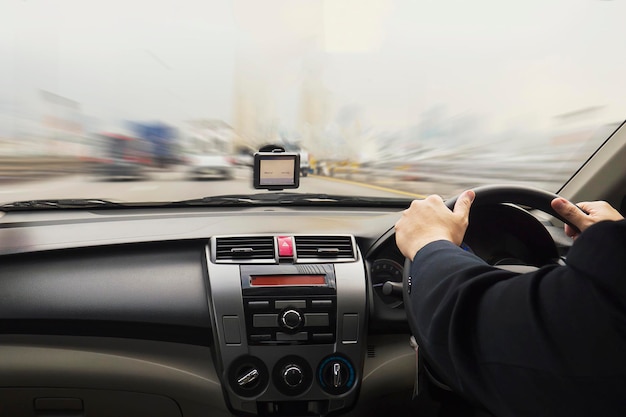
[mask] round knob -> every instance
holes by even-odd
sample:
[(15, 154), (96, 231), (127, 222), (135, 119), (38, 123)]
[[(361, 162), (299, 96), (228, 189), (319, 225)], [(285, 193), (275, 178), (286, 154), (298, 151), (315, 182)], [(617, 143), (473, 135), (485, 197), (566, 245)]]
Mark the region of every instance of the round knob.
[(344, 386), (347, 382), (347, 370), (346, 366), (342, 363), (337, 361), (338, 362), (331, 362), (326, 370), (327, 374), (326, 376), (329, 381), (332, 388), (340, 388)]
[(354, 368), (346, 358), (337, 355), (328, 358), (322, 362), (318, 371), (318, 380), (322, 388), (327, 392), (336, 395), (344, 393), (351, 389), (356, 384), (356, 376)]
[(285, 311), (281, 316), (281, 322), (282, 326), (290, 330), (293, 330), (300, 326), (303, 320), (302, 315), (296, 310), (291, 309)]
[(289, 364), (284, 368), (282, 373), (282, 377), (286, 385), (292, 388), (295, 388), (303, 382), (304, 376), (302, 369), (297, 365), (293, 364)]
[(253, 397), (259, 394), (268, 386), (270, 374), (266, 366), (263, 361), (256, 357), (248, 355), (244, 355), (234, 360), (230, 365), (227, 372), (227, 377), (229, 385), (233, 392), (242, 397)]
[(255, 385), (260, 376), (259, 370), (253, 367), (248, 368), (244, 368), (238, 373), (236, 381), (239, 386), (243, 388), (251, 387)]
[(311, 387), (313, 380), (312, 370), (308, 362), (304, 358), (294, 355), (289, 355), (279, 360), (275, 365), (272, 372), (272, 380), (275, 387), (283, 394), (287, 396), (296, 396), (301, 394)]

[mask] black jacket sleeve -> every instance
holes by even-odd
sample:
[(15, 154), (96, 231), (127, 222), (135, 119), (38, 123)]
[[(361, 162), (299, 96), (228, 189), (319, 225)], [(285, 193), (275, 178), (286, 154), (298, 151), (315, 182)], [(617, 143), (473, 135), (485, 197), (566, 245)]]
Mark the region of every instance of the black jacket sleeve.
[(598, 223), (584, 232), (570, 249), (566, 266), (547, 266), (531, 273), (517, 274), (492, 267), (473, 255), (446, 241), (432, 242), (417, 253), (411, 266), (407, 313), (412, 330), (426, 358), (443, 380), (468, 399), (477, 401), (497, 416), (555, 416), (626, 415), (626, 258), (626, 221)]

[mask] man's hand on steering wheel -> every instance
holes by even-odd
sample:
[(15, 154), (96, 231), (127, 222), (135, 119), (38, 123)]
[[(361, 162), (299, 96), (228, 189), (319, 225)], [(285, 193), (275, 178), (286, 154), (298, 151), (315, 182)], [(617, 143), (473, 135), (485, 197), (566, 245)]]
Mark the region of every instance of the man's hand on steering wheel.
[(432, 195), (423, 200), (415, 200), (408, 209), (403, 212), (401, 217), (395, 225), (396, 243), (403, 255), (412, 260), (417, 252), (427, 244), (439, 240), (448, 240), (458, 245), (462, 243), (467, 228), (470, 208), (475, 196), (474, 191), (469, 190), (460, 195), (456, 202), (452, 211), (447, 207), (439, 196)]
[(598, 222), (608, 220), (617, 221), (623, 219), (623, 216), (609, 204), (603, 201), (586, 202), (582, 202), (575, 205), (564, 198), (555, 198), (551, 203), (552, 208), (579, 230), (577, 230), (566, 223), (565, 228), (565, 233), (569, 236), (575, 239), (579, 234), (590, 226)]

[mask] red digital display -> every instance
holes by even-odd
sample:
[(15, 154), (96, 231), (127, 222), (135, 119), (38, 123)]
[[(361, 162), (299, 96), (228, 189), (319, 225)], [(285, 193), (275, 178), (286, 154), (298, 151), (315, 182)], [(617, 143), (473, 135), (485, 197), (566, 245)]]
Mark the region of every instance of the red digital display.
[(315, 285), (325, 285), (326, 283), (325, 275), (259, 275), (255, 276), (250, 276), (251, 286), (274, 286)]

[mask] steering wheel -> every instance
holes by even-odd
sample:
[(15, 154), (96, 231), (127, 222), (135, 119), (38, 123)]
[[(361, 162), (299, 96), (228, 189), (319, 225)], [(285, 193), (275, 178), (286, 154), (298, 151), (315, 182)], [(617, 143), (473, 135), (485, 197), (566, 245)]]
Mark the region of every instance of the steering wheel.
[[(540, 210), (564, 222), (570, 224), (551, 207), (551, 201), (559, 196), (553, 193), (532, 187), (515, 185), (491, 185), (474, 188), (475, 198), (472, 207), (476, 207), (509, 203)], [(446, 391), (453, 391), (446, 382), (437, 375), (436, 367), (424, 360), (424, 353), (418, 349), (418, 372), (423, 372), (428, 380), (434, 385)], [(410, 271), (411, 261), (407, 258), (405, 262), (403, 282), (403, 296), (408, 321), (412, 316), (409, 311), (411, 307), (408, 297), (407, 284)], [(505, 265), (497, 267), (517, 272), (524, 272), (531, 271), (538, 268), (528, 265)], [(446, 200), (445, 205), (452, 210), (459, 196)], [(425, 380), (418, 374), (418, 380)]]
[[(556, 194), (532, 187), (516, 185), (491, 185), (478, 187), (473, 189), (476, 195), (472, 207), (486, 205), (505, 203), (511, 203), (540, 210), (557, 218), (573, 227), (569, 222), (554, 210), (551, 206), (551, 200), (560, 197)], [(445, 204), (452, 210), (459, 196), (446, 200)]]

